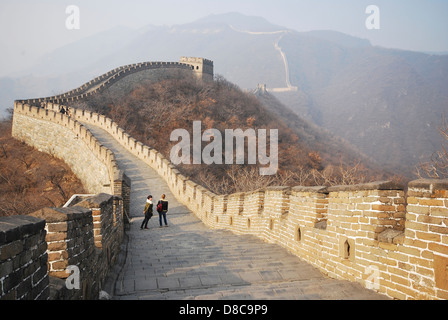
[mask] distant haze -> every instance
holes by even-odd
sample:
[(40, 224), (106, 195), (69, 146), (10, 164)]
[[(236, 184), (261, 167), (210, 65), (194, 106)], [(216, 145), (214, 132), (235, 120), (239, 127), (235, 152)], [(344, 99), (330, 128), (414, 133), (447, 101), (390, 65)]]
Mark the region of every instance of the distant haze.
[[(93, 1), (81, 0), (62, 1), (48, 0), (1, 0), (0, 8), (0, 77), (14, 74), (31, 66), (43, 55), (65, 45), (118, 26), (124, 26), (137, 30), (152, 25), (172, 25), (188, 23), (209, 15), (230, 12), (239, 12), (247, 15), (263, 17), (273, 24), (299, 31), (324, 30), (332, 30), (367, 39), (374, 45), (414, 51), (433, 52), (448, 52), (448, 0), (376, 0), (372, 1), (358, 0), (304, 0), (300, 1), (286, 0), (193, 0), (189, 1), (179, 0), (130, 0), (126, 1), (110, 0), (97, 0)], [(366, 9), (371, 3), (380, 8), (381, 30), (369, 30), (365, 27)], [(80, 30), (67, 30), (65, 23), (68, 17), (65, 9), (70, 5), (76, 5), (80, 10)]]

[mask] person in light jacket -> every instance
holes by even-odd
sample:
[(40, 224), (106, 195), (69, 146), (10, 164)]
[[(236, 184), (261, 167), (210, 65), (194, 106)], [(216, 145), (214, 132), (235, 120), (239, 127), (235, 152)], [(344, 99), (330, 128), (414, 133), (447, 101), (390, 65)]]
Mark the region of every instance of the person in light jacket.
[(158, 202), (157, 206), (157, 210), (159, 214), (159, 223), (161, 228), (162, 226), (162, 217), (166, 227), (167, 225), (168, 227), (167, 219), (166, 214), (167, 216), (168, 206), (168, 201), (164, 198), (166, 198), (166, 194), (162, 194), (161, 198)]

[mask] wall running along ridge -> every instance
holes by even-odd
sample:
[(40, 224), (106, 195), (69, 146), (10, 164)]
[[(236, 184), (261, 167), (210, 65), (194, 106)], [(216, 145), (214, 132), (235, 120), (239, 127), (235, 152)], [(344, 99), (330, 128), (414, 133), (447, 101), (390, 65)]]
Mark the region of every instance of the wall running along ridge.
[[(99, 126), (111, 134), (120, 144), (155, 170), (164, 178), (174, 195), (210, 228), (230, 230), (237, 234), (251, 234), (271, 243), (276, 243), (318, 268), (330, 277), (358, 282), (363, 286), (397, 299), (448, 299), (448, 180), (417, 180), (409, 183), (406, 196), (403, 186), (387, 181), (350, 186), (328, 187), (272, 187), (251, 192), (222, 195), (217, 195), (185, 177), (161, 154), (129, 136), (110, 119), (96, 113), (71, 109), (71, 119)], [(42, 117), (45, 112), (52, 115), (41, 120), (42, 129), (52, 129), (54, 123), (62, 127), (58, 116), (53, 116), (61, 106), (54, 103), (47, 103), (48, 110), (39, 111), (17, 102), (14, 114), (26, 116), (26, 120), (14, 122), (15, 130), (25, 136), (27, 128), (17, 128)], [(95, 139), (85, 132), (85, 136), (88, 141)]]

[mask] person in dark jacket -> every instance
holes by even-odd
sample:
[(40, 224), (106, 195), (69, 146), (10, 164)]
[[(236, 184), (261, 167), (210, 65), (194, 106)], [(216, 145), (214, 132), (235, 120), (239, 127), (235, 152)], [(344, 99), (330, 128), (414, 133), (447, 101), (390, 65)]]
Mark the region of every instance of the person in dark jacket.
[(147, 199), (143, 213), (145, 218), (144, 219), (141, 225), (141, 229), (148, 229), (148, 227), (147, 226), (149, 221), (153, 215), (153, 206), (152, 197), (150, 194), (147, 198)]
[(160, 227), (162, 227), (162, 217), (166, 226), (168, 226), (167, 219), (166, 215), (168, 210), (168, 201), (164, 198), (166, 198), (166, 194), (162, 194), (161, 198), (158, 202), (157, 207), (161, 209), (160, 211), (158, 210), (157, 210), (159, 214), (159, 219)]

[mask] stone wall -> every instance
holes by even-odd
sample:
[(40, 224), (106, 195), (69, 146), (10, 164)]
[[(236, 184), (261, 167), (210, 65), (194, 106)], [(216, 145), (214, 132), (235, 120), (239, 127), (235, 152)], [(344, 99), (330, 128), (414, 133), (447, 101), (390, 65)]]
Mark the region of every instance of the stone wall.
[[(88, 145), (79, 136), (79, 134), (88, 134), (85, 130), (81, 133), (81, 128), (71, 121), (69, 123), (73, 128), (73, 130), (68, 130), (63, 126), (57, 123), (48, 120), (47, 115), (57, 117), (62, 120), (66, 120), (61, 116), (53, 112), (48, 112), (42, 109), (33, 107), (29, 107), (31, 113), (45, 113), (45, 118), (39, 118), (31, 116), (19, 112), (15, 112), (13, 120), (13, 129), (12, 133), (13, 137), (24, 142), (34, 147), (40, 151), (54, 155), (56, 157), (65, 161), (90, 193), (99, 193), (104, 192), (111, 193), (111, 185), (109, 173), (109, 169), (103, 161), (99, 160), (95, 154), (90, 150)], [(101, 148), (99, 145), (91, 145), (92, 149)]]
[(49, 295), (50, 290), (48, 273), (47, 272), (47, 243), (45, 242), (46, 232), (44, 228), (46, 222), (37, 218), (25, 216), (13, 216), (9, 217), (0, 217), (0, 299), (15, 300), (45, 300)]
[[(114, 264), (120, 251), (124, 235), (124, 222), (122, 202), (120, 198), (105, 194), (100, 194), (89, 198), (72, 207), (60, 208), (46, 208), (26, 216), (17, 216), (0, 218), (0, 299), (8, 300), (35, 299), (54, 299), (65, 300), (98, 299), (100, 291), (103, 290), (109, 271)], [(79, 287), (73, 279), (73, 288), (67, 287), (66, 280), (72, 273), (74, 266), (79, 272)]]
[[(117, 165), (114, 154), (108, 149), (100, 144), (98, 140), (81, 124), (68, 116), (55, 111), (16, 102), (14, 108), (12, 136), (17, 139), (23, 141), (39, 150), (53, 155), (65, 161), (81, 181), (88, 192), (93, 194), (100, 193), (114, 194), (125, 199), (125, 210), (129, 210), (130, 181)], [(59, 110), (59, 105), (54, 105), (54, 109)]]
[(47, 234), (46, 239), (48, 246), (48, 267), (50, 276), (66, 280), (71, 274), (66, 270), (70, 266), (75, 266), (79, 269), (80, 283), (79, 290), (67, 291), (64, 280), (56, 290), (64, 291), (64, 299), (97, 299), (102, 289), (110, 267), (114, 264), (124, 237), (124, 229), (122, 203), (121, 199), (108, 194), (101, 194), (88, 198), (73, 207), (52, 209), (47, 208), (36, 212), (30, 215), (46, 220)]

